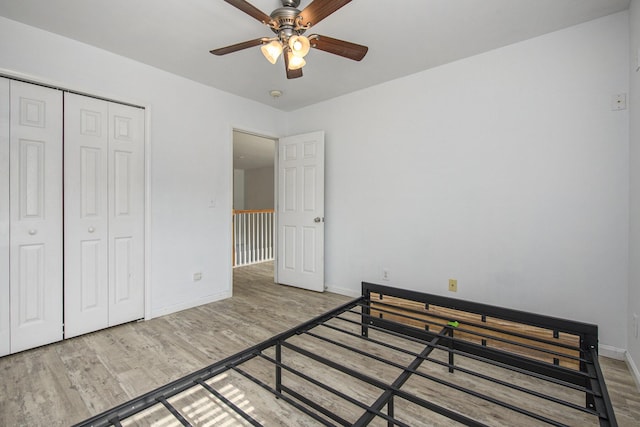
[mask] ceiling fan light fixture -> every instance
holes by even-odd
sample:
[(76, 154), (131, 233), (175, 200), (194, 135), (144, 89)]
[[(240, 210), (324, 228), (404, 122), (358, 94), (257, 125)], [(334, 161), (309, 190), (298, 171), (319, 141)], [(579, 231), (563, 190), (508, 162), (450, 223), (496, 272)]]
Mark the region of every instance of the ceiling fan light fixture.
[(287, 79), (296, 79), (303, 76), (302, 69), (306, 64), (304, 58), (309, 52), (313, 48), (356, 61), (362, 60), (369, 49), (365, 46), (316, 34), (302, 36), (321, 21), (353, 0), (306, 0), (309, 4), (301, 11), (297, 9), (302, 0), (280, 0), (282, 7), (277, 8), (268, 15), (250, 3), (254, 0), (223, 0), (271, 29), (275, 36), (258, 38), (212, 50), (209, 53), (220, 56), (250, 48), (260, 46), (263, 54), (270, 63), (275, 64), (281, 55), (284, 60)]
[(272, 64), (275, 64), (283, 49), (282, 44), (278, 40), (274, 40), (269, 43), (262, 45), (261, 50), (266, 59)]
[(287, 51), (288, 59), (288, 69), (291, 70), (296, 70), (301, 68), (305, 66), (306, 62), (303, 57), (301, 57), (294, 55), (291, 51)]
[(293, 55), (301, 58), (307, 55), (310, 49), (310, 42), (308, 38), (304, 36), (297, 35), (289, 38), (289, 46)]

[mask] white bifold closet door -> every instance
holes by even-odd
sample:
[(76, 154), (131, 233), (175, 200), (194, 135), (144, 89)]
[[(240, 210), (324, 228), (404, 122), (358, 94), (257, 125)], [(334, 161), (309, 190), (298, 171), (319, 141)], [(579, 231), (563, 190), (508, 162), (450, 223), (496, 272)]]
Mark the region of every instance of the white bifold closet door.
[(144, 110), (75, 94), (65, 93), (65, 146), (64, 150), (65, 168), (64, 176), (65, 194), (64, 230), (65, 246), (64, 271), (65, 339), (74, 336), (138, 319), (144, 317)]
[(63, 310), (62, 303), (62, 137), (62, 120), (63, 114), (62, 95), (61, 91), (10, 80), (9, 169), (10, 242), (9, 246), (10, 296), (10, 349), (12, 353), (61, 340)]

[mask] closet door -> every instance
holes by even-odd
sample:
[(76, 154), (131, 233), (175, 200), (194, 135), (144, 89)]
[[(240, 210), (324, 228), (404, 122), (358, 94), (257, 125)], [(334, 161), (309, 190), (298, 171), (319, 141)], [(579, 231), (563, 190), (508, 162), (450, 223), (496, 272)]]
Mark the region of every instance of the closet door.
[(62, 96), (60, 91), (11, 80), (10, 155), (10, 285), (11, 353), (62, 340), (62, 112)]
[(71, 337), (144, 317), (144, 110), (79, 95), (65, 93), (65, 338)]
[(10, 101), (9, 80), (4, 78), (0, 78), (0, 357), (10, 353), (10, 339), (9, 264), (9, 220), (10, 216), (9, 205), (9, 116)]
[(65, 92), (65, 110), (64, 125), (65, 135), (64, 150), (65, 162), (64, 183), (65, 193), (64, 197), (65, 279), (64, 299), (65, 309), (65, 337), (67, 338), (108, 327), (108, 287), (107, 264), (108, 242), (108, 215), (107, 166), (109, 154), (108, 149), (108, 102)]
[(108, 169), (109, 183), (108, 188), (109, 196), (109, 245), (108, 266), (109, 288), (109, 326), (144, 318), (144, 110), (119, 104), (109, 103), (109, 158)]

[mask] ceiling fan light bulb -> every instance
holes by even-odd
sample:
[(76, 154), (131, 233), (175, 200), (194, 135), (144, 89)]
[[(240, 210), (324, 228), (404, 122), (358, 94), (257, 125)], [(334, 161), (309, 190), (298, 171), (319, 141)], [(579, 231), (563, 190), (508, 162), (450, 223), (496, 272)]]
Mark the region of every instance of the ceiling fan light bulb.
[(306, 65), (306, 61), (301, 57), (295, 55), (291, 52), (287, 52), (288, 58), (288, 69), (291, 70), (296, 70), (301, 68), (305, 66)]
[(310, 49), (310, 42), (308, 38), (304, 36), (292, 36), (289, 40), (289, 46), (293, 54), (298, 57), (302, 57), (306, 56)]
[(261, 50), (266, 59), (271, 63), (275, 64), (283, 49), (281, 43), (275, 40), (267, 44), (262, 45)]

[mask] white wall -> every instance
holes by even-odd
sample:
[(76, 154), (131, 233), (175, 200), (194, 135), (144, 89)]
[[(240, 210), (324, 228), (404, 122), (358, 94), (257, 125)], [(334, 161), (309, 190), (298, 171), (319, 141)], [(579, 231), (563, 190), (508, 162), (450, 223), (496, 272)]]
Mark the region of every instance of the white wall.
[[(0, 17), (0, 68), (59, 82), (64, 86), (96, 94), (150, 106), (150, 162), (151, 170), (150, 189), (150, 252), (151, 314), (157, 315), (196, 305), (230, 295), (231, 277), (232, 141), (232, 127), (251, 129), (268, 134), (281, 134), (278, 124), (284, 121), (284, 114), (269, 107), (237, 97), (90, 46), (5, 19)], [(193, 272), (203, 272), (203, 281), (192, 282)]]
[[(633, 314), (640, 316), (640, 73), (637, 69), (640, 65), (638, 57), (640, 53), (640, 0), (632, 0), (630, 8), (630, 57), (632, 58), (630, 70), (630, 94), (629, 98), (630, 112), (630, 187), (630, 216), (631, 220), (630, 229), (630, 274), (628, 298), (628, 313), (627, 318), (629, 322), (633, 322)], [(636, 335), (637, 327), (632, 323), (628, 335), (628, 354), (635, 373), (636, 379), (640, 388), (640, 373), (638, 369), (640, 365), (640, 338)]]
[[(357, 294), (361, 280), (380, 281), (382, 268), (389, 268), (392, 285), (554, 315), (600, 324), (601, 344), (626, 349), (625, 319), (628, 275), (628, 233), (629, 219), (628, 110), (611, 112), (611, 95), (628, 92), (628, 14), (624, 12), (460, 61), (290, 113), (287, 117), (289, 135), (323, 128), (326, 132), (326, 281), (330, 289)], [(447, 293), (447, 279), (458, 278), (458, 294)]]
[[(627, 347), (626, 309), (629, 296), (629, 310), (638, 309), (638, 270), (629, 266), (629, 111), (611, 112), (611, 94), (629, 92), (629, 13), (620, 13), (286, 114), (98, 49), (0, 18), (0, 67), (59, 82), (73, 88), (150, 106), (151, 162), (150, 224), (151, 312), (157, 315), (228, 295), (230, 279), (231, 142), (233, 126), (276, 136), (325, 129), (327, 150), (326, 215), (326, 279), (332, 289), (358, 294), (361, 280), (380, 281), (382, 267), (391, 270), (391, 284), (446, 295), (447, 278), (458, 278), (458, 297), (599, 323), (602, 343), (620, 348)], [(638, 98), (637, 75), (630, 95), (631, 115), (639, 116), (633, 100)], [(637, 2), (632, 7), (634, 38), (637, 42)], [(630, 246), (635, 257), (640, 239), (635, 233)], [(203, 271), (203, 281), (195, 283), (190, 279), (195, 271)], [(638, 141), (638, 125), (631, 125), (632, 139)], [(631, 188), (637, 193), (640, 181), (635, 173)], [(632, 343), (631, 354), (638, 360), (638, 345)], [(635, 149), (632, 167), (638, 165)], [(626, 286), (630, 273), (634, 284)]]
[(274, 167), (261, 168), (245, 170), (245, 203), (246, 209), (274, 209)]
[(245, 208), (245, 171), (241, 169), (234, 169), (233, 196), (233, 209), (244, 210)]

